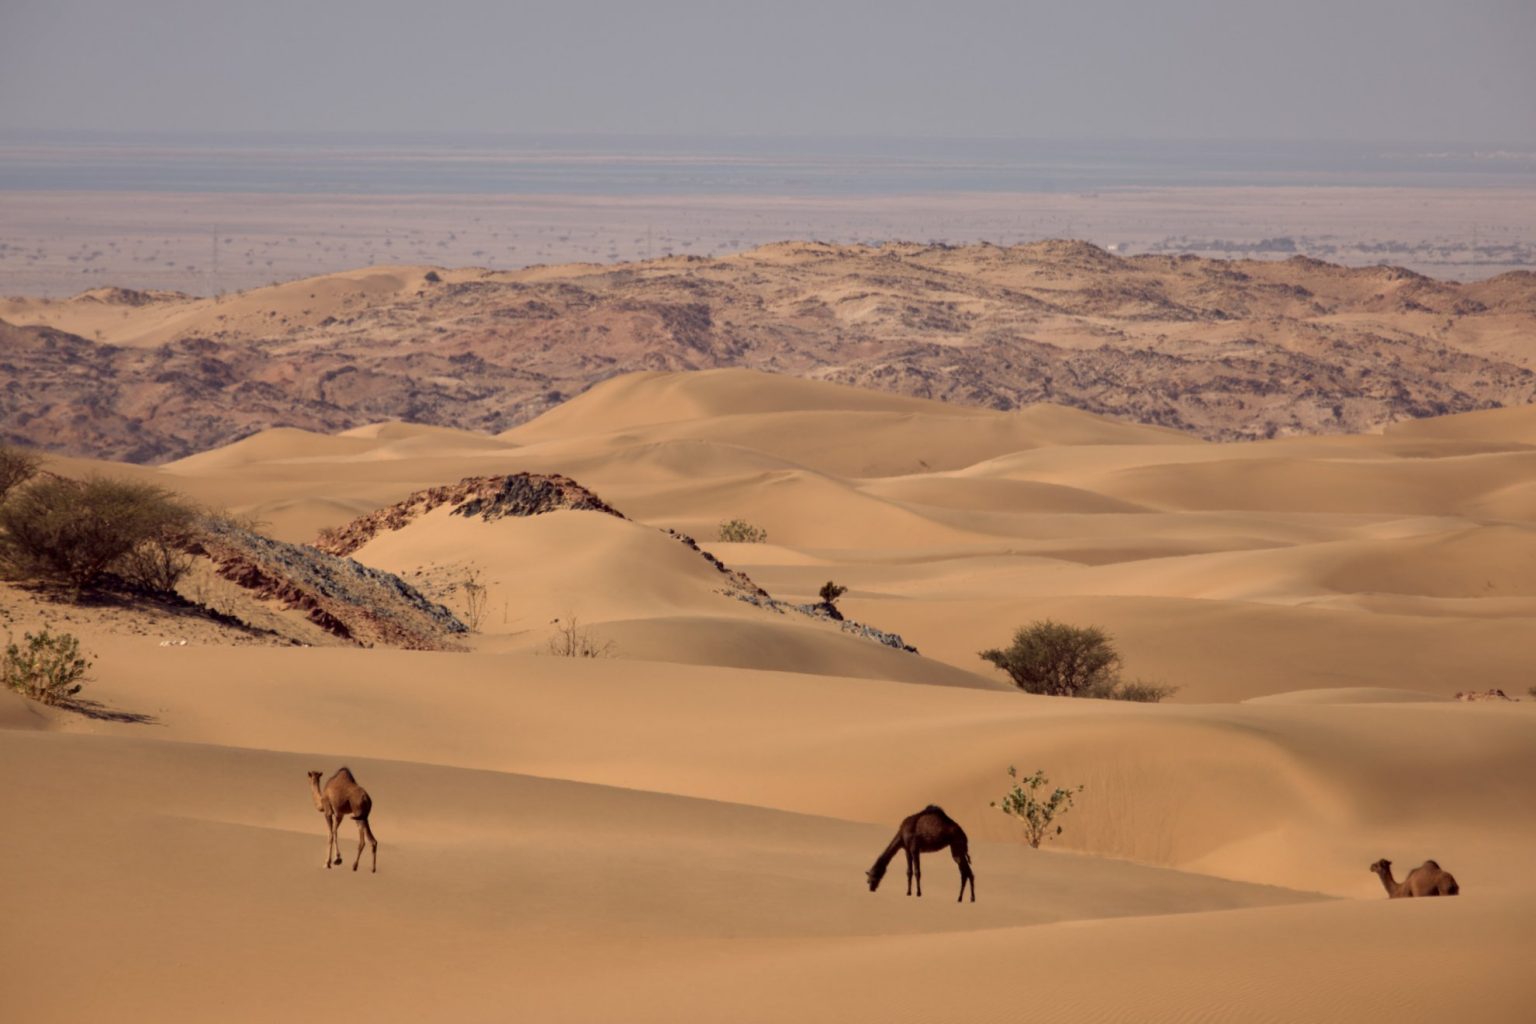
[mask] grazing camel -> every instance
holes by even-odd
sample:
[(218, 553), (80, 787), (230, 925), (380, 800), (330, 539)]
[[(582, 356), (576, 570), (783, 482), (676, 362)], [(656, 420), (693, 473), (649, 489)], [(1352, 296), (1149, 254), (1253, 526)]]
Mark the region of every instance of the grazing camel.
[(365, 842), (371, 846), (373, 873), (377, 871), (377, 842), (368, 823), (372, 804), (369, 794), (357, 782), (348, 767), (341, 767), (322, 788), (320, 782), (322, 773), (318, 771), (308, 772), (316, 809), (325, 815), (329, 835), (326, 856), (326, 868), (331, 868), (333, 851), (335, 866), (343, 863), (337, 832), (343, 820), (350, 814), (359, 824), (359, 846), (352, 870), (357, 871)]
[(1390, 898), (1403, 898), (1437, 896), (1453, 896), (1459, 894), (1459, 885), (1451, 874), (1445, 871), (1433, 860), (1427, 860), (1419, 867), (1412, 870), (1402, 882), (1395, 881), (1392, 875), (1390, 860), (1382, 859), (1370, 865), (1370, 870), (1380, 878)]
[(917, 885), (916, 896), (921, 897), (920, 853), (935, 852), (949, 847), (960, 872), (961, 880), (958, 901), (962, 901), (969, 881), (971, 892), (971, 902), (975, 901), (974, 875), (968, 852), (968, 841), (964, 830), (938, 806), (930, 805), (923, 810), (904, 819), (891, 842), (866, 875), (871, 892), (877, 890), (889, 863), (899, 849), (905, 852), (907, 861), (908, 896), (912, 896), (914, 877)]

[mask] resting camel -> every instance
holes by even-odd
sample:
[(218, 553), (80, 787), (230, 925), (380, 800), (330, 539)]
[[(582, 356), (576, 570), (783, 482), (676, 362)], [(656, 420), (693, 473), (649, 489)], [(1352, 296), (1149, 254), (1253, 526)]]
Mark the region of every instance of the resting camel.
[(308, 772), (316, 809), (325, 815), (329, 833), (325, 867), (331, 868), (333, 851), (335, 866), (343, 863), (337, 833), (344, 818), (351, 815), (359, 824), (359, 846), (352, 870), (357, 871), (365, 842), (371, 846), (373, 872), (377, 871), (377, 842), (370, 828), (371, 797), (359, 784), (347, 767), (341, 767), (321, 789), (320, 781), (322, 773), (318, 771)]
[(870, 891), (877, 890), (889, 863), (900, 849), (906, 853), (908, 886), (907, 895), (912, 896), (914, 877), (917, 885), (916, 896), (921, 897), (920, 853), (935, 852), (949, 847), (960, 872), (961, 880), (958, 902), (963, 900), (968, 881), (971, 889), (971, 902), (975, 901), (974, 877), (968, 852), (968, 841), (964, 830), (938, 806), (930, 805), (923, 810), (904, 819), (895, 836), (867, 874)]
[(1451, 874), (1445, 871), (1433, 860), (1427, 860), (1419, 867), (1412, 870), (1402, 882), (1395, 881), (1392, 875), (1390, 860), (1382, 859), (1370, 865), (1370, 870), (1379, 876), (1390, 898), (1402, 898), (1436, 896), (1451, 896), (1459, 894), (1459, 885)]

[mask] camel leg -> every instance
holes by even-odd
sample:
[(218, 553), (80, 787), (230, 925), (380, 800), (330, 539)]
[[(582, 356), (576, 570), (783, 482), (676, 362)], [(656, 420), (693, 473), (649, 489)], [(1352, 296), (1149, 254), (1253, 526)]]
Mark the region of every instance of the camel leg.
[(366, 818), (358, 818), (359, 834), (357, 857), (352, 868), (355, 872), (358, 868), (365, 843), (371, 844), (372, 860), (372, 871), (376, 873), (377, 867), (377, 843)]
[(343, 815), (337, 814), (330, 824), (330, 841), (334, 859), (328, 865), (333, 864), (338, 866), (343, 863), (343, 858), (340, 852), (338, 831), (344, 819)]
[(914, 857), (914, 852), (910, 849), (904, 849), (906, 860), (907, 884), (907, 894), (910, 898), (912, 894), (913, 876), (914, 867), (913, 863)]
[(362, 829), (366, 834), (367, 839), (370, 845), (372, 865), (372, 872), (376, 874), (377, 868), (377, 843), (367, 819), (362, 819), (361, 824)]
[(328, 870), (332, 865), (332, 854), (336, 841), (336, 828), (334, 815), (327, 811), (326, 816), (326, 822), (328, 837), (326, 854), (325, 855), (325, 865)]
[(967, 883), (969, 881), (971, 892), (971, 901), (975, 902), (974, 879), (974, 874), (969, 864), (968, 856), (958, 854), (955, 858), (960, 874), (960, 890), (956, 901), (963, 901)]
[(921, 878), (920, 855), (919, 851), (914, 850), (912, 854), (912, 864), (916, 879), (916, 894), (919, 899), (922, 895), (921, 888)]

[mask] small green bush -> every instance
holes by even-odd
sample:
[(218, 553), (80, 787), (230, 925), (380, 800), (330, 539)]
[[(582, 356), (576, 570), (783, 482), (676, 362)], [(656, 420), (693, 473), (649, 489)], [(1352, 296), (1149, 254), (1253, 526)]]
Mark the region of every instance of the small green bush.
[(38, 634), (26, 633), (22, 645), (10, 638), (0, 669), (6, 687), (45, 704), (54, 705), (64, 703), (82, 689), (82, 679), (89, 665), (89, 659), (81, 654), (78, 639), (69, 633), (53, 635), (45, 629)]
[(148, 484), (97, 477), (82, 481), (50, 476), (42, 478), (13, 493), (0, 508), (0, 565), (13, 576), (67, 587), (77, 601), (82, 592), (98, 588), (110, 576), (116, 576), (132, 586), (155, 590), (170, 590), (190, 563), (180, 552), (180, 543), (196, 528), (198, 513), (162, 488)]
[(1020, 777), (1014, 766), (1010, 766), (1007, 773), (1014, 782), (1000, 804), (992, 801), (991, 806), (998, 807), (1006, 814), (1016, 818), (1024, 825), (1026, 840), (1032, 848), (1038, 848), (1042, 840), (1060, 835), (1064, 831), (1060, 823), (1050, 830), (1056, 818), (1070, 811), (1075, 796), (1083, 791), (1084, 787), (1080, 785), (1075, 790), (1056, 788), (1043, 801), (1038, 794), (1050, 784), (1042, 769), (1029, 776)]
[(750, 543), (762, 543), (767, 541), (767, 531), (740, 519), (733, 519), (719, 523), (719, 534), (718, 539), (723, 542)]

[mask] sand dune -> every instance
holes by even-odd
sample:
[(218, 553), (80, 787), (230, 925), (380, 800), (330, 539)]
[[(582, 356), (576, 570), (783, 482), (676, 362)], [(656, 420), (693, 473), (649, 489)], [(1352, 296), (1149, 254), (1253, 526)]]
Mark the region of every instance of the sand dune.
[[(97, 656), (87, 692), (110, 717), (87, 718), (0, 694), (0, 812), (7, 824), (0, 865), (12, 879), (0, 941), (0, 1015), (25, 1020), (227, 1018), (528, 1019), (539, 1021), (865, 1019), (1523, 1021), (1535, 992), (1524, 966), (1536, 941), (1527, 851), (1536, 839), (1536, 700), (1459, 704), (1456, 690), (1530, 686), (1531, 466), (1520, 417), (1476, 414), (1374, 436), (1213, 445), (1049, 409), (997, 413), (736, 372), (618, 378), (501, 437), (386, 422), (333, 436), (278, 429), (156, 469), (54, 459), (58, 472), (120, 472), (260, 516), (295, 541), (426, 488), (488, 473), (567, 473), (628, 517), (566, 510), (484, 521), (437, 507), (351, 552), (363, 564), (397, 573), (462, 613), (467, 572), (487, 587), (480, 629), (466, 653), (274, 645), (166, 612), (49, 605), (7, 586), (0, 607), (11, 630), (69, 629)], [(1131, 675), (1182, 687), (1160, 706), (1023, 696), (976, 655), (1035, 618), (1106, 627)], [(979, 901), (955, 904), (956, 870), (944, 852), (923, 857), (924, 899), (907, 899), (900, 861), (875, 895), (863, 876), (903, 815), (938, 802), (969, 832)], [(344, 764), (374, 793), (380, 873), (324, 870), (322, 829), (302, 773)], [(1010, 764), (1083, 789), (1059, 839), (1035, 852), (996, 808)], [(827, 579), (848, 586), (841, 610), (919, 647), (908, 654), (810, 617), (740, 601), (726, 574), (663, 528), (680, 529), (783, 602), (811, 603)], [(1434, 856), (1462, 881), (1457, 899), (1389, 901), (1366, 865), (1385, 855), (1403, 870)], [(548, 643), (573, 615), (606, 657), (555, 658)], [(714, 527), (737, 516), (769, 530), (768, 544), (717, 542)], [(336, 986), (336, 971), (367, 980), (360, 992)]]

